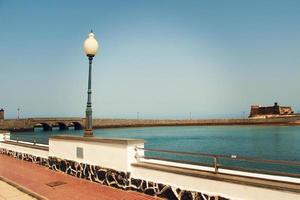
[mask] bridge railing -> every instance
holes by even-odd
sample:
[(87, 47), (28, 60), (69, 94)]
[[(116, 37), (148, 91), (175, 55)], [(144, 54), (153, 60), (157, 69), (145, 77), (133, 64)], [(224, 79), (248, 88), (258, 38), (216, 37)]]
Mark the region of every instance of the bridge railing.
[(46, 120), (51, 121), (58, 121), (63, 120), (70, 121), (74, 120), (75, 121), (81, 121), (85, 119), (86, 118), (74, 117), (52, 117), (54, 118), (46, 117), (40, 117), (38, 118), (27, 118), (28, 120), (37, 121), (44, 121), (44, 120), (48, 121)]

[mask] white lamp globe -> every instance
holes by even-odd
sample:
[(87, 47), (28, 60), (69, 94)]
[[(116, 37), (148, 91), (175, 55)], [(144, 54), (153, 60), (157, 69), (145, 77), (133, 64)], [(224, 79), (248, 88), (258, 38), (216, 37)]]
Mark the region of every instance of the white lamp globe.
[(85, 54), (89, 57), (94, 57), (96, 54), (99, 46), (97, 40), (95, 38), (95, 34), (91, 31), (88, 35), (88, 36), (84, 42), (83, 46), (84, 48)]

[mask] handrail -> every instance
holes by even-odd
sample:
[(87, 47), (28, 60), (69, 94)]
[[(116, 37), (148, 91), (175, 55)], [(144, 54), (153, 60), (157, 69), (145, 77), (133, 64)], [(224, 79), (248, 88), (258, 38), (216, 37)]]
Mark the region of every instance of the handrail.
[(181, 155), (199, 156), (206, 157), (211, 157), (226, 156), (224, 155), (219, 155), (203, 153), (186, 152), (176, 151), (170, 150), (166, 150), (156, 149), (146, 148), (136, 147), (136, 149), (147, 151), (155, 152), (166, 153)]
[[(289, 166), (291, 167), (300, 166), (300, 162), (296, 161), (276, 160), (265, 159), (248, 157), (233, 155), (222, 155), (202, 153), (188, 152), (176, 151), (170, 150), (166, 150), (147, 148), (136, 147), (136, 158), (150, 159), (154, 159), (158, 160), (176, 162), (186, 164), (196, 165), (201, 166), (210, 166), (214, 168), (214, 173), (219, 173), (219, 168), (226, 169), (240, 170), (247, 172), (252, 172), (254, 171), (274, 175), (284, 175), (292, 177), (300, 177), (299, 173), (295, 173), (281, 172), (274, 170), (256, 169), (252, 167), (237, 167), (229, 166), (221, 164), (219, 159), (222, 158), (226, 160), (243, 161), (261, 164), (265, 163), (277, 165)], [(138, 154), (138, 150), (141, 150), (145, 152), (154, 152), (170, 154), (177, 155), (184, 155), (196, 157), (204, 157), (213, 159), (211, 164), (199, 162), (184, 161), (176, 159), (163, 158), (158, 156), (147, 156)]]
[(217, 169), (214, 165), (209, 164), (201, 162), (183, 161), (179, 161), (175, 159), (171, 159), (163, 158), (152, 156), (136, 156), (136, 158), (142, 158), (146, 160), (154, 160), (170, 162), (180, 162), (180, 164), (186, 164), (195, 166), (208, 167), (212, 167), (215, 173), (219, 173), (220, 169), (225, 170), (231, 170), (243, 172), (254, 173), (258, 173), (262, 174), (271, 175), (285, 176), (295, 178), (300, 178), (300, 174), (296, 174), (284, 172), (274, 171), (259, 169), (248, 168), (242, 167), (235, 167), (222, 165), (218, 163), (216, 163), (217, 165)]
[(276, 164), (287, 165), (300, 166), (300, 162), (296, 161), (277, 160), (263, 159), (258, 158), (248, 157), (233, 155), (228, 156), (228, 155), (209, 154), (205, 153), (184, 152), (179, 151), (167, 150), (154, 149), (148, 148), (144, 148), (136, 147), (136, 149), (152, 152), (156, 152), (173, 154), (182, 155), (186, 155), (198, 157), (221, 158), (232, 160), (245, 161), (254, 162), (265, 163)]
[(36, 146), (48, 147), (49, 145), (38, 143), (36, 143), (36, 139), (34, 137), (33, 142), (21, 141), (18, 139), (18, 136), (16, 140), (8, 139), (5, 140), (5, 141), (18, 143), (22, 144), (26, 144)]
[(296, 178), (300, 178), (300, 174), (284, 172), (278, 171), (274, 171), (261, 169), (257, 169), (241, 167), (236, 167), (220, 165), (219, 167), (223, 169), (230, 170), (240, 171), (244, 172), (253, 173), (257, 173), (269, 175), (274, 175), (290, 177)]
[[(172, 162), (177, 162), (179, 161), (175, 159), (163, 158), (158, 157), (154, 156), (138, 156), (140, 155), (136, 156), (136, 158), (150, 159), (157, 160)], [(185, 161), (181, 161), (180, 163), (192, 165), (196, 165), (199, 166), (199, 165), (207, 167), (212, 167), (214, 166), (206, 163), (200, 162)]]

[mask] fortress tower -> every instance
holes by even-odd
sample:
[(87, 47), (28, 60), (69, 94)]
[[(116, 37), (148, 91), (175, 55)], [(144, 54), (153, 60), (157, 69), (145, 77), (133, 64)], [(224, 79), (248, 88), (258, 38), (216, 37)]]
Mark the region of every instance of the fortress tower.
[(273, 106), (266, 106), (256, 105), (252, 105), (251, 108), (249, 117), (258, 117), (262, 118), (271, 117), (288, 116), (292, 116), (295, 114), (290, 106), (279, 106), (277, 102), (275, 102)]
[(4, 120), (4, 109), (0, 109), (0, 120)]

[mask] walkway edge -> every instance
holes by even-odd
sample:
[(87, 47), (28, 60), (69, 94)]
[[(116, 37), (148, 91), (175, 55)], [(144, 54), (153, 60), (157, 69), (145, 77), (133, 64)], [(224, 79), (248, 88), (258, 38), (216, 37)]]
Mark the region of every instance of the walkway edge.
[(40, 195), (20, 185), (8, 179), (3, 177), (4, 176), (0, 176), (0, 180), (3, 181), (8, 184), (12, 186), (18, 190), (27, 194), (30, 196), (31, 196), (39, 200), (48, 200), (47, 198)]

